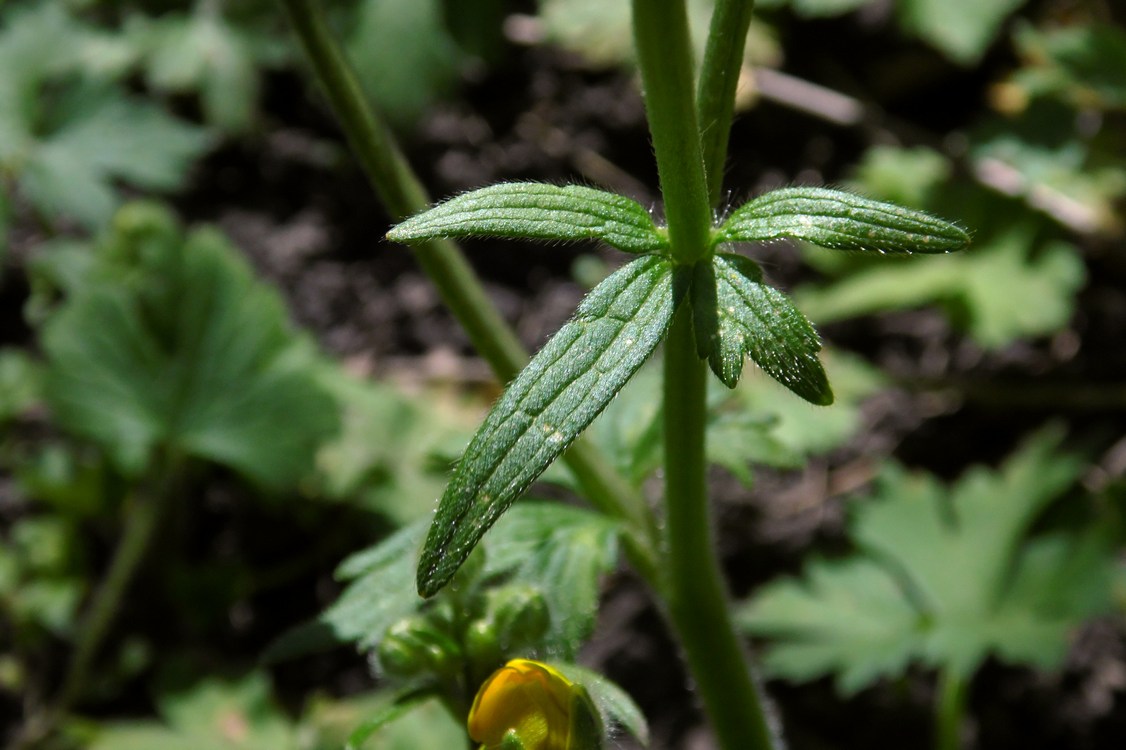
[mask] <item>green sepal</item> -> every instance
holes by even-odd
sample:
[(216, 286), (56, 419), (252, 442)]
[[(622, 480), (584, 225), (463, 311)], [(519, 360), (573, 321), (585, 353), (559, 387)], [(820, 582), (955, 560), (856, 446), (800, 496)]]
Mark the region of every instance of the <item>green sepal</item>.
[(781, 189), (767, 193), (741, 206), (721, 225), (716, 236), (717, 242), (759, 242), (786, 238), (805, 241), (831, 249), (899, 254), (918, 253), (946, 253), (961, 249), (969, 243), (970, 237), (962, 228), (927, 213), (837, 190), (809, 187)]
[(664, 257), (649, 254), (632, 262), (603, 281), (581, 302), (573, 319), (562, 327), (508, 387), (467, 447), (443, 496), (423, 548), (417, 578), (419, 593), (430, 597), (446, 584), (492, 524), (598, 415), (652, 353), (668, 329), (684, 284), (674, 284), (672, 263)]
[(571, 695), (568, 712), (570, 719), (567, 750), (603, 750), (605, 733), (599, 712), (585, 688), (581, 685), (575, 683), (571, 688)]
[(395, 226), (387, 235), (389, 239), (404, 243), (444, 237), (453, 238), (484, 236), (562, 241), (599, 240), (626, 252), (641, 253), (663, 250), (668, 247), (667, 234), (656, 226), (648, 212), (637, 202), (624, 196), (578, 185), (559, 186), (540, 183), (503, 183), (475, 190), (452, 198)]
[(714, 373), (729, 388), (735, 388), (741, 375), (745, 358), (749, 356), (764, 372), (803, 399), (818, 405), (832, 404), (833, 396), (826, 374), (818, 358), (821, 345), (818, 335), (809, 322), (784, 293), (762, 282), (762, 271), (754, 262), (742, 256), (722, 253), (695, 265), (691, 295), (696, 343), (699, 356), (707, 359)]

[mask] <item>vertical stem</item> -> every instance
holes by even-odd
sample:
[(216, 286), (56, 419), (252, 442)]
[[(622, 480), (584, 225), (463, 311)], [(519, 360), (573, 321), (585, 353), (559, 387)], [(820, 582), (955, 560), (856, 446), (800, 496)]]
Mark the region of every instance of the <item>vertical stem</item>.
[(79, 641), (57, 700), (59, 710), (66, 710), (80, 695), (94, 658), (119, 611), (124, 598), (162, 520), (177, 494), (175, 488), (181, 477), (179, 460), (169, 457), (158, 458), (148, 491), (142, 491), (128, 509), (123, 533), (106, 574), (80, 626)]
[(722, 748), (729, 750), (768, 750), (775, 747), (775, 740), (745, 650), (733, 626), (711, 526), (706, 483), (705, 433), (707, 365), (696, 356), (689, 305), (680, 308), (666, 343), (665, 358), (664, 408), (666, 455), (667, 547), (666, 569), (669, 613), (680, 640), (690, 669)]
[[(308, 59), (356, 155), (382, 202), (394, 218), (401, 219), (429, 207), (430, 200), (393, 138), (365, 98), (355, 76), (325, 24), (315, 0), (281, 0)], [(527, 354), (488, 296), (457, 244), (447, 241), (433, 241), (413, 246), (415, 257), (478, 351), (501, 381), (510, 381), (527, 362)], [(630, 558), (638, 572), (655, 586), (657, 582), (655, 552), (657, 535), (653, 517), (643, 497), (603, 461), (595, 448), (581, 438), (562, 456), (593, 505), (607, 515), (625, 520), (628, 530), (625, 541)]]
[(697, 110), (709, 200), (713, 207), (720, 202), (731, 123), (734, 111), (735, 96), (743, 61), (747, 34), (753, 13), (754, 0), (718, 0), (711, 21), (709, 35), (697, 92)]
[(959, 750), (962, 746), (961, 736), (968, 696), (968, 684), (966, 679), (948, 667), (940, 673), (938, 690), (935, 709), (935, 750)]
[[(712, 531), (707, 491), (705, 438), (707, 365), (696, 356), (690, 303), (678, 310), (665, 347), (664, 403), (666, 535), (665, 588), (669, 615), (684, 650), (687, 662), (721, 746), (726, 750), (768, 750), (776, 746), (746, 653), (734, 628)], [(696, 113), (687, 20), (683, 0), (633, 0), (633, 23), (647, 109), (666, 210), (673, 259), (680, 267), (708, 261), (712, 215)]]
[(684, 0), (633, 0), (633, 25), (646, 105), (664, 201), (672, 254), (676, 262), (689, 264), (705, 256), (710, 250), (708, 243), (712, 221), (712, 214), (707, 192), (694, 98), (693, 65)]
[(128, 590), (160, 524), (177, 494), (175, 488), (181, 476), (179, 460), (166, 455), (157, 459), (147, 488), (135, 493), (127, 509), (124, 528), (108, 569), (94, 594), (91, 602), (78, 627), (78, 640), (62, 684), (54, 699), (44, 712), (30, 719), (16, 745), (34, 746), (53, 729), (60, 716), (80, 699), (88, 680), (91, 668), (114, 621), (118, 615)]

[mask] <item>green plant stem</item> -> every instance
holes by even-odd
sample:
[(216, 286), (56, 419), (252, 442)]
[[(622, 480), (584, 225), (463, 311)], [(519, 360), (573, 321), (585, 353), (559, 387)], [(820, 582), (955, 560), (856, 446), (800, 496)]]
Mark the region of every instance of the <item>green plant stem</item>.
[(107, 570), (77, 628), (78, 638), (71, 660), (58, 693), (44, 712), (29, 722), (21, 741), (28, 746), (35, 746), (40, 739), (52, 731), (59, 718), (80, 699), (88, 680), (91, 668), (112, 625), (119, 613), (126, 594), (142, 562), (155, 534), (177, 495), (175, 490), (181, 476), (181, 461), (170, 457), (159, 458), (145, 489), (135, 492), (127, 509), (123, 532)]
[[(390, 134), (367, 101), (354, 74), (320, 14), (316, 0), (281, 0), (313, 69), (355, 153), (383, 204), (394, 218), (401, 219), (429, 207), (432, 202)], [(413, 246), (415, 257), (467, 334), (474, 347), (504, 383), (510, 380), (526, 365), (529, 356), (488, 297), (485, 290), (457, 245), (449, 241), (433, 241)], [(627, 526), (626, 549), (636, 570), (655, 587), (658, 581), (656, 555), (658, 534), (652, 514), (643, 497), (601, 459), (596, 448), (581, 438), (562, 456), (593, 505), (607, 515), (624, 520)]]
[(968, 696), (968, 684), (966, 679), (949, 669), (944, 669), (940, 675), (935, 710), (935, 750), (960, 750), (962, 729)]
[[(705, 442), (707, 366), (696, 354), (690, 304), (684, 304), (677, 312), (665, 346), (663, 401), (664, 405), (666, 533), (665, 588), (668, 613), (720, 745), (726, 750), (769, 750), (775, 744), (747, 655), (734, 628), (712, 531), (707, 491)], [(633, 0), (633, 23), (647, 110), (660, 177), (674, 262), (684, 267), (707, 257), (713, 214), (706, 185), (700, 135), (697, 124), (687, 19), (683, 0)], [(709, 82), (719, 77), (713, 70)]]
[(736, 91), (743, 62), (747, 35), (753, 12), (754, 0), (717, 0), (711, 21), (708, 39), (697, 91), (697, 112), (709, 202), (714, 207), (720, 202), (731, 125), (733, 118)]
[(693, 65), (684, 0), (633, 0), (633, 27), (647, 111), (664, 202), (673, 260), (689, 265), (709, 253), (712, 213), (706, 186), (694, 97)]
[(687, 661), (718, 739), (724, 750), (768, 750), (775, 745), (759, 691), (753, 678), (748, 656), (734, 628), (711, 527), (706, 480), (705, 442), (707, 365), (696, 356), (690, 311), (687, 304), (678, 311), (665, 348), (664, 415), (666, 462), (666, 586), (669, 614), (683, 647)]

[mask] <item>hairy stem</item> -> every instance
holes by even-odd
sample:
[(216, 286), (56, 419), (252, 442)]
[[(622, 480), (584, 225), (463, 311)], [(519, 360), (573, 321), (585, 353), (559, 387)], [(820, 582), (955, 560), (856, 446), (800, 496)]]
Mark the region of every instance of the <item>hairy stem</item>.
[[(683, 304), (677, 313), (665, 347), (664, 402), (666, 537), (665, 584), (668, 613), (683, 648), (687, 662), (721, 747), (727, 750), (770, 750), (775, 744), (747, 655), (734, 628), (712, 530), (707, 490), (705, 441), (707, 366), (696, 354), (690, 304)], [(683, 266), (707, 261), (712, 218), (696, 111), (686, 13), (683, 0), (633, 0), (634, 28), (646, 103), (661, 182), (674, 261)], [(718, 71), (707, 73), (708, 88), (722, 88)], [(731, 54), (713, 51), (708, 56), (725, 60)], [(709, 117), (720, 106), (708, 104)], [(713, 99), (723, 94), (719, 91), (708, 94)]]
[[(391, 135), (367, 101), (354, 74), (320, 14), (316, 0), (281, 0), (309, 61), (355, 153), (382, 202), (394, 218), (401, 219), (429, 207), (431, 201)], [(502, 382), (510, 381), (525, 365), (529, 357), (490, 299), (456, 243), (438, 239), (413, 246), (415, 257), (467, 334), (471, 342)], [(636, 570), (653, 585), (657, 585), (656, 548), (657, 533), (653, 517), (643, 497), (601, 459), (596, 448), (581, 438), (562, 456), (592, 504), (602, 512), (627, 522), (626, 549)]]
[(753, 13), (754, 0), (718, 0), (711, 20), (709, 35), (697, 91), (697, 112), (709, 201), (715, 207), (720, 201), (731, 125), (734, 111), (735, 96), (743, 61), (747, 34)]
[(672, 254), (675, 261), (690, 264), (707, 254), (712, 221), (712, 214), (706, 186), (694, 98), (693, 65), (684, 0), (633, 0), (633, 25), (647, 111), (664, 201)]
[(726, 750), (768, 750), (776, 746), (745, 648), (734, 628), (711, 525), (706, 482), (705, 434), (707, 365), (696, 357), (689, 306), (681, 307), (666, 343), (665, 360), (664, 407), (666, 454), (667, 551), (665, 565), (669, 614), (684, 650), (688, 665), (722, 748)]

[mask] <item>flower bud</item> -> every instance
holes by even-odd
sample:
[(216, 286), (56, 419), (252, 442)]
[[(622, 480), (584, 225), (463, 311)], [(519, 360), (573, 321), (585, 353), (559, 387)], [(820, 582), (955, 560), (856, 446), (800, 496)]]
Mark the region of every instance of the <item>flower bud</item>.
[(504, 650), (509, 652), (536, 644), (547, 633), (550, 626), (550, 615), (546, 601), (540, 590), (534, 587), (523, 585), (512, 585), (495, 590), (492, 594), (488, 609), (495, 626), (499, 643)]
[(515, 658), (498, 670), (483, 683), (470, 710), (467, 729), (471, 738), (488, 750), (601, 750), (603, 733), (601, 719), (584, 688), (571, 682), (554, 668), (539, 662)]
[(380, 643), (377, 653), (380, 667), (387, 675), (405, 680), (414, 679), (429, 675), (444, 677), (455, 673), (460, 669), (462, 654), (457, 644), (424, 617), (411, 617), (400, 621), (391, 626)]

